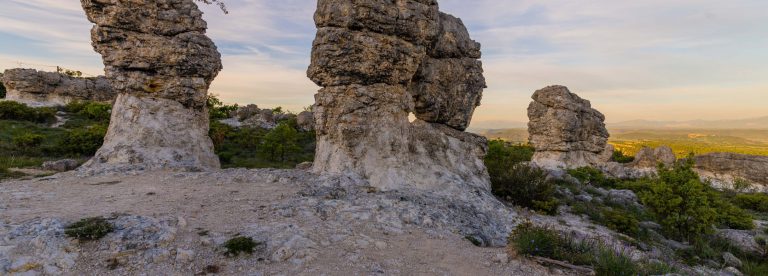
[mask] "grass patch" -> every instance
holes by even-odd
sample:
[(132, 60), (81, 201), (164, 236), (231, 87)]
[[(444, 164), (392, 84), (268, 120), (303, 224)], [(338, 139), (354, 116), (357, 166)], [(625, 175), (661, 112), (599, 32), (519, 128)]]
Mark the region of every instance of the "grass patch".
[(617, 275), (658, 275), (673, 272), (673, 268), (665, 264), (642, 262), (634, 261), (623, 252), (618, 252), (599, 242), (579, 241), (569, 236), (561, 234), (549, 227), (535, 226), (528, 221), (518, 226), (511, 234), (509, 238), (509, 245), (514, 252), (528, 256), (535, 256), (568, 262), (575, 265), (590, 266), (594, 268), (596, 275), (600, 276)]
[(65, 235), (71, 238), (88, 241), (100, 239), (113, 231), (115, 227), (105, 219), (101, 217), (94, 217), (92, 218), (86, 218), (81, 220), (66, 227), (65, 228)]

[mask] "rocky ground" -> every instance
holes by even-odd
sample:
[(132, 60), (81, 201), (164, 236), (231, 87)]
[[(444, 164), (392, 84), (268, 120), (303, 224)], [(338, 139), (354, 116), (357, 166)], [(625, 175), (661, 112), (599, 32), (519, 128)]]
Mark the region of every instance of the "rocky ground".
[[(471, 244), (466, 235), (489, 245), (503, 246), (505, 234), (521, 216), (481, 192), (472, 192), (453, 199), (439, 193), (421, 193), (413, 191), (381, 192), (354, 178), (321, 176), (298, 170), (236, 170), (195, 173), (158, 172), (82, 178), (72, 173), (0, 183), (0, 274), (25, 275), (184, 275), (214, 273), (229, 275), (526, 275), (569, 274), (567, 270), (546, 268), (525, 259), (510, 258), (504, 247), (479, 247)], [(104, 215), (115, 227), (115, 231), (98, 241), (82, 242), (64, 236), (64, 227), (83, 218)], [(259, 243), (254, 254), (228, 258), (221, 245), (237, 235), (251, 237)]]

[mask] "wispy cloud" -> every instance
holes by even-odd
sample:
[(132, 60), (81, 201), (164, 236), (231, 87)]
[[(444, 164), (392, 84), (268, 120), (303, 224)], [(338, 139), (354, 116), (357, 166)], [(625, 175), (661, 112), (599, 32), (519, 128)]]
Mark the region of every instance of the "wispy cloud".
[[(541, 1), (529, 0), (506, 1), (490, 0), (440, 0), (441, 9), (462, 18), (475, 39), (483, 43), (483, 60), (489, 87), (485, 93), (483, 105), (477, 110), (475, 120), (527, 121), (525, 110), (533, 91), (551, 84), (567, 85), (575, 92), (589, 99), (613, 121), (632, 119), (698, 119), (735, 118), (766, 115), (768, 78), (768, 1), (759, 0), (678, 0), (615, 1), (611, 0), (572, 1), (564, 0)], [(296, 111), (311, 103), (317, 87), (305, 77), (314, 32), (313, 13), (317, 2), (313, 0), (243, 0), (228, 2), (230, 14), (225, 15), (215, 7), (203, 7), (211, 36), (223, 54), (225, 67), (211, 88), (227, 102), (252, 103), (270, 107), (281, 105)], [(6, 0), (0, 12), (0, 68), (14, 67), (17, 60), (77, 68), (98, 74), (102, 70), (99, 56), (92, 51), (89, 39), (90, 24), (85, 18), (78, 0)]]

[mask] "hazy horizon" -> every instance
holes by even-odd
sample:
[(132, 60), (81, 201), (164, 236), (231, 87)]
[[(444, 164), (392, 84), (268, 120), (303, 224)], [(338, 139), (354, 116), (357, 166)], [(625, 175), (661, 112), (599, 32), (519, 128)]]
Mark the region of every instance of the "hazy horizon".
[[(768, 94), (768, 31), (767, 2), (756, 0), (729, 1), (693, 0), (669, 1), (653, 0), (631, 3), (602, 0), (584, 2), (523, 0), (500, 4), (497, 0), (462, 1), (458, 0), (440, 0), (441, 9), (463, 19), (474, 39), (483, 44), (483, 61), (489, 88), (485, 90), (482, 106), (477, 109), (473, 125), (496, 121), (525, 122), (530, 95), (536, 90), (552, 84), (566, 85), (574, 92), (591, 101), (593, 106), (605, 114), (609, 123), (633, 120), (670, 121), (743, 119), (767, 116)], [(313, 103), (313, 95), (318, 88), (305, 75), (315, 31), (312, 18), (316, 2), (312, 0), (228, 0), (230, 14), (225, 15), (215, 7), (203, 7), (209, 26), (208, 34), (216, 42), (223, 57), (224, 68), (210, 90), (228, 103), (254, 103), (264, 107), (282, 106), (295, 112)], [(90, 46), (90, 24), (86, 19), (78, 0), (7, 0), (0, 13), (0, 69), (23, 67), (52, 71), (57, 66), (79, 70), (92, 75), (103, 74), (102, 61)]]

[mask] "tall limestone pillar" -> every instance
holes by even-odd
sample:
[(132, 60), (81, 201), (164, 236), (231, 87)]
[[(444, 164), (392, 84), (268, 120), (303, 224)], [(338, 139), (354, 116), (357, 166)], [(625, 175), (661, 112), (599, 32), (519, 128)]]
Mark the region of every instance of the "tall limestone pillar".
[(92, 173), (115, 171), (170, 169), (191, 170), (218, 169), (220, 165), (208, 135), (209, 123), (206, 106), (207, 92), (210, 84), (222, 68), (220, 55), (213, 41), (205, 35), (207, 26), (197, 5), (191, 0), (80, 0), (89, 20), (95, 24), (91, 32), (92, 43), (95, 51), (102, 55), (107, 78), (119, 94), (113, 108), (110, 126), (103, 144), (94, 157), (82, 167), (81, 171)]

